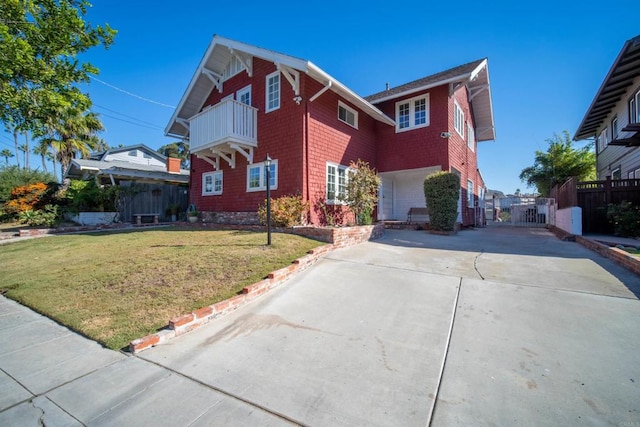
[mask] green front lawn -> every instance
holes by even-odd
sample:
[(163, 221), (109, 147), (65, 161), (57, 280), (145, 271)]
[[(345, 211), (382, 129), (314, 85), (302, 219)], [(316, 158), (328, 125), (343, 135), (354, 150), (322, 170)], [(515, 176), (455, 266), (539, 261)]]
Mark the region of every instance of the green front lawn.
[(149, 334), (166, 325), (169, 319), (228, 298), (240, 292), (244, 286), (261, 280), (270, 272), (288, 265), (322, 243), (298, 236), (283, 234), (272, 234), (272, 247), (266, 247), (266, 234), (244, 231), (219, 231), (173, 227), (169, 228), (56, 236), (19, 242), (0, 247), (0, 292), (114, 349), (120, 349), (132, 340)]

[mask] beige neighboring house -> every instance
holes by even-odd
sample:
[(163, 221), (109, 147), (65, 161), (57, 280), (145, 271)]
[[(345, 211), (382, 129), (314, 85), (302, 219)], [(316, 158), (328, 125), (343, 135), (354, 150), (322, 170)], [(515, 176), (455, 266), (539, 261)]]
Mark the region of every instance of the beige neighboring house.
[(613, 179), (640, 179), (640, 35), (626, 41), (594, 98), (574, 136), (574, 140), (580, 140), (594, 138), (596, 142), (596, 158), (597, 180), (605, 180), (608, 175)]

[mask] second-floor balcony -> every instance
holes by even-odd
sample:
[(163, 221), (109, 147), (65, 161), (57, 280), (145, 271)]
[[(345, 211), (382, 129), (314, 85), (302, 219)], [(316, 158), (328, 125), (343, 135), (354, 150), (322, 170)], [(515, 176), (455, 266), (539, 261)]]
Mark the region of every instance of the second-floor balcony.
[(257, 108), (229, 99), (208, 108), (189, 119), (190, 135), (190, 152), (199, 153), (211, 150), (223, 150), (230, 145), (236, 144), (248, 147), (257, 147)]

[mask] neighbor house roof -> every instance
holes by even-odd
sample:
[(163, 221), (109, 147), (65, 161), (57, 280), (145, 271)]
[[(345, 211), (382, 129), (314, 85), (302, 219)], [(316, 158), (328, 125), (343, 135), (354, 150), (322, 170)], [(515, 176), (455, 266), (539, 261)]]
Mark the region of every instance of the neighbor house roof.
[(133, 163), (122, 161), (111, 161), (107, 162), (103, 161), (84, 159), (73, 159), (65, 176), (81, 176), (85, 173), (107, 175), (111, 175), (119, 177), (123, 177), (143, 179), (152, 179), (164, 181), (183, 183), (188, 183), (189, 179), (189, 170), (181, 169), (179, 174), (175, 173), (169, 173), (165, 167)]
[(309, 61), (215, 35), (212, 40), (171, 118), (165, 129), (165, 134), (170, 136), (183, 137), (187, 136), (189, 131), (186, 126), (189, 119), (201, 111), (207, 98), (216, 85), (206, 74), (222, 75), (226, 66), (236, 52), (273, 62), (277, 65), (291, 68), (304, 73), (339, 95), (376, 120), (394, 126), (395, 122), (376, 107), (368, 102), (318, 67)]
[(95, 160), (103, 160), (110, 154), (116, 154), (122, 152), (126, 152), (134, 150), (140, 150), (150, 155), (163, 162), (167, 162), (167, 157), (158, 152), (143, 144), (137, 144), (124, 147), (109, 148), (108, 150), (101, 152), (95, 152), (90, 154), (90, 159)]
[(495, 130), (491, 95), (488, 68), (488, 60), (484, 58), (424, 77), (420, 79), (364, 97), (366, 100), (374, 104), (378, 104), (385, 101), (395, 99), (450, 83), (454, 88), (461, 84), (467, 85), (470, 91), (469, 96), (474, 115), (476, 128), (476, 137), (478, 141), (495, 140)]
[(594, 137), (602, 125), (604, 121), (610, 114), (627, 91), (629, 86), (633, 83), (634, 79), (640, 75), (640, 34), (626, 42), (610, 69), (596, 94), (574, 136), (574, 140), (579, 140)]

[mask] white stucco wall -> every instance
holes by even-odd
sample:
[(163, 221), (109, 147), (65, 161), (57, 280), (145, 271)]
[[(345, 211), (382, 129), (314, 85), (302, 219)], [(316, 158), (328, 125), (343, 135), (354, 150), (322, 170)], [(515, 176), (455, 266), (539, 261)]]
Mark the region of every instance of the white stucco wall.
[(565, 231), (574, 235), (582, 235), (582, 209), (579, 207), (573, 207), (557, 210), (556, 215), (556, 226), (561, 229)]

